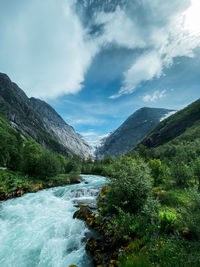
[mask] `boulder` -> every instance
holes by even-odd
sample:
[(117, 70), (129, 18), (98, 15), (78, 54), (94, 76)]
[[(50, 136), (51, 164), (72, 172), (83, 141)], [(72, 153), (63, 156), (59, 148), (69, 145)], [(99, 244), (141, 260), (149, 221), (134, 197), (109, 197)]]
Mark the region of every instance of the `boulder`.
[(74, 205), (75, 207), (79, 208), (83, 207), (87, 207), (91, 209), (92, 210), (93, 209), (97, 209), (97, 206), (95, 204), (87, 203), (78, 203)]
[(73, 218), (76, 219), (74, 218), (80, 219), (86, 221), (88, 217), (90, 217), (92, 213), (91, 209), (90, 208), (86, 206), (87, 207), (82, 207), (74, 213)]

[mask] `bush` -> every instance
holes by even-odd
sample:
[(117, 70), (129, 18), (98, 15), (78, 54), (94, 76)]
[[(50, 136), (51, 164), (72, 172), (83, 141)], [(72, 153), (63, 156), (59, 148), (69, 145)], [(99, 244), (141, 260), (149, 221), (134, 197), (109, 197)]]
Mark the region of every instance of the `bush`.
[(200, 193), (197, 186), (194, 186), (193, 188), (188, 191), (189, 192), (189, 196), (191, 200), (191, 205), (187, 207), (185, 211), (182, 212), (183, 222), (186, 228), (188, 228), (190, 233), (193, 238), (198, 239), (200, 238), (200, 226), (199, 228), (200, 222)]
[(154, 225), (157, 223), (158, 216), (158, 212), (160, 207), (160, 204), (158, 200), (156, 199), (151, 198), (153, 197), (148, 197), (145, 204), (144, 205), (143, 210), (142, 208), (142, 213), (151, 224)]
[(106, 200), (108, 212), (116, 212), (116, 206), (127, 212), (136, 213), (142, 209), (147, 199), (151, 194), (152, 185), (151, 180), (150, 171), (148, 165), (141, 159), (133, 159), (126, 157), (122, 157), (117, 163), (114, 167), (117, 174), (117, 178), (113, 179), (111, 183), (110, 189), (106, 195)]
[(110, 230), (112, 230), (112, 239), (113, 243), (117, 244), (120, 242), (121, 245), (124, 242), (131, 241), (131, 237), (132, 239), (134, 236), (137, 225), (136, 224), (136, 219), (132, 214), (124, 212), (124, 211), (119, 208), (118, 209), (118, 214), (114, 216), (113, 217), (111, 222), (107, 225), (106, 234), (108, 235), (110, 234)]
[(151, 174), (154, 179), (154, 184), (155, 186), (160, 184), (162, 182), (161, 173), (162, 168), (161, 167), (161, 163), (160, 159), (153, 159), (149, 161), (149, 166), (151, 170)]
[(190, 167), (183, 162), (179, 162), (177, 159), (174, 163), (172, 163), (170, 167), (172, 176), (175, 181), (178, 187), (179, 186), (188, 186), (189, 183), (192, 177), (192, 173)]

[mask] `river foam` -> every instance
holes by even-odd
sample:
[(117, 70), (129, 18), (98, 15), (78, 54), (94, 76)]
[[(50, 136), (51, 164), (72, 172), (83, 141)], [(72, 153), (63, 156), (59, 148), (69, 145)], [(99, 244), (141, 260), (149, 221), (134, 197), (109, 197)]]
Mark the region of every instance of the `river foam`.
[(106, 182), (104, 177), (89, 175), (83, 175), (83, 182), (79, 184), (71, 185), (43, 190), (36, 193), (29, 193), (19, 198), (9, 200), (4, 202), (0, 207), (0, 267), (67, 267), (72, 264), (82, 267), (87, 267), (92, 266), (90, 257), (86, 254), (85, 247), (86, 242), (85, 237), (89, 231), (84, 222), (73, 218), (73, 214), (77, 209), (74, 204), (80, 202), (95, 202), (100, 189)]

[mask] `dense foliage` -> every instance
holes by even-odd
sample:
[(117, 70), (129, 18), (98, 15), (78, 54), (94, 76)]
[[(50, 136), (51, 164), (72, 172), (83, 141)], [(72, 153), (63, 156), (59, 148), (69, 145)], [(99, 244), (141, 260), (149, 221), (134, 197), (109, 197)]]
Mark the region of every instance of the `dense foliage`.
[[(1, 170), (0, 177), (0, 192), (1, 198), (16, 196), (20, 195), (21, 189), (23, 192), (32, 191), (34, 187), (33, 184), (42, 184), (42, 187), (54, 186), (69, 183), (80, 179), (79, 175), (81, 168), (81, 160), (77, 155), (72, 158), (67, 158), (60, 154), (49, 151), (31, 139), (21, 135), (18, 131), (13, 128), (3, 116), (0, 116), (0, 168), (9, 169), (9, 171), (5, 170)], [(71, 175), (64, 175), (69, 174)]]

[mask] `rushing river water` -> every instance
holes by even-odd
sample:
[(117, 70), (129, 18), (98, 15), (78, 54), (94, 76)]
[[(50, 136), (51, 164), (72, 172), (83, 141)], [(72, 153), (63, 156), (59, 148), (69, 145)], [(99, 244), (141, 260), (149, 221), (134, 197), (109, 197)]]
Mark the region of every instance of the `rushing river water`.
[(85, 236), (87, 236), (89, 231), (84, 222), (77, 219), (73, 219), (73, 214), (78, 209), (74, 207), (74, 203), (83, 202), (95, 202), (100, 189), (106, 182), (104, 177), (89, 175), (83, 175), (83, 182), (79, 184), (53, 188), (40, 191), (36, 193), (29, 193), (19, 198), (9, 200), (0, 205), (0, 267), (67, 267), (72, 264), (82, 267), (87, 267), (92, 266), (91, 260), (86, 253), (85, 248), (86, 240)]

